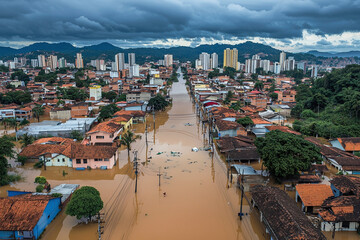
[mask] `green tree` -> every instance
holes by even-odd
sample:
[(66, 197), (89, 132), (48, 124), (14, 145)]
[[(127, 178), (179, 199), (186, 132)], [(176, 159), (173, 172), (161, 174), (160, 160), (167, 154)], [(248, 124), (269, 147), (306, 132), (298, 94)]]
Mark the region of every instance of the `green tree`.
[(238, 123), (245, 127), (251, 126), (254, 125), (254, 124), (251, 118), (247, 116), (243, 118), (240, 118), (236, 120), (237, 122)]
[(33, 109), (32, 108), (33, 115), (36, 119), (37, 117), (38, 123), (40, 120), (40, 116), (44, 115), (44, 107), (42, 105), (38, 104), (37, 103)]
[(126, 146), (127, 147), (128, 155), (130, 154), (131, 146), (132, 143), (135, 142), (138, 137), (139, 136), (134, 135), (134, 133), (129, 130), (129, 131), (126, 132), (126, 133), (122, 135), (120, 142), (121, 144)]
[(225, 104), (229, 104), (231, 100), (232, 97), (233, 99), (233, 93), (230, 91), (229, 90), (225, 98), (224, 102)]
[(271, 93), (269, 94), (271, 95), (269, 95), (272, 100), (272, 101), (276, 101), (278, 98), (278, 94), (273, 92)]
[(113, 117), (114, 113), (115, 113), (121, 109), (119, 108), (118, 108), (116, 104), (108, 104), (110, 105), (103, 106), (100, 111), (100, 113), (98, 118), (101, 122), (102, 121), (105, 119), (107, 119)]
[(258, 89), (256, 90), (261, 91), (263, 89), (264, 85), (262, 81), (256, 81), (255, 86), (254, 84), (254, 89)]
[(121, 94), (117, 97), (116, 101), (126, 101), (126, 94)]
[(235, 102), (237, 103), (232, 103), (230, 107), (228, 108), (233, 109), (236, 111), (239, 111), (241, 109), (242, 105), (240, 101)]
[(33, 143), (35, 139), (34, 138), (32, 135), (28, 135), (27, 133), (23, 135), (22, 135), (20, 139), (20, 143), (21, 143), (23, 148)]
[(91, 220), (91, 217), (97, 214), (103, 207), (103, 202), (100, 196), (100, 194), (95, 188), (87, 186), (84, 186), (74, 192), (71, 199), (66, 208), (65, 212), (67, 215), (74, 216), (78, 219), (85, 217)]
[(14, 151), (13, 149), (15, 145), (7, 135), (4, 135), (4, 136), (0, 138), (0, 186), (6, 185), (9, 184), (10, 180), (11, 177), (8, 175), (7, 171), (9, 166), (8, 164), (7, 157), (14, 157)]
[(113, 102), (114, 98), (115, 100), (117, 96), (118, 96), (116, 92), (112, 91), (108, 91), (110, 92), (103, 92), (103, 97), (107, 99), (111, 102)]
[(80, 133), (82, 132), (75, 130), (71, 132), (70, 135), (72, 139), (77, 139), (75, 140), (79, 141), (83, 140), (83, 134)]
[(266, 134), (265, 138), (256, 138), (255, 144), (267, 169), (278, 181), (282, 179), (297, 176), (299, 175), (299, 171), (305, 171), (309, 169), (312, 163), (321, 163), (322, 159), (321, 160), (319, 149), (313, 144), (305, 140), (300, 136), (288, 133), (286, 133), (276, 130), (277, 131), (272, 131)]
[(169, 103), (161, 94), (157, 94), (157, 95), (149, 100), (148, 106), (154, 108), (155, 111), (164, 110), (169, 104)]

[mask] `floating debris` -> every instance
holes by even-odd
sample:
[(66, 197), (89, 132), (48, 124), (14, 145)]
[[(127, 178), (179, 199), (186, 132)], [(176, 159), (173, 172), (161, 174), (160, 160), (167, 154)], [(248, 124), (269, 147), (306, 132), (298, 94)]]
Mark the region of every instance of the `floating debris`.
[(193, 147), (192, 150), (194, 152), (198, 152), (200, 150), (196, 147)]
[(162, 154), (166, 152), (158, 152), (157, 155), (161, 155)]
[(193, 126), (195, 124), (188, 123), (183, 124), (186, 126)]

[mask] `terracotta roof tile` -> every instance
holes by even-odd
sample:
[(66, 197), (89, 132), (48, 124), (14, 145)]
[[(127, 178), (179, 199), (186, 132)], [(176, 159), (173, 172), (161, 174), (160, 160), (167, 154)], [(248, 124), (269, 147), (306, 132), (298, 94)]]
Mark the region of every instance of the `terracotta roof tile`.
[(121, 129), (122, 127), (122, 125), (115, 122), (111, 120), (109, 121), (108, 121), (100, 123), (94, 127), (88, 132), (87, 132), (88, 134), (102, 131), (100, 132), (114, 133)]
[(296, 190), (305, 206), (313, 206), (320, 207), (326, 199), (334, 195), (333, 194), (333, 193), (330, 186), (329, 185), (321, 184), (299, 184), (297, 185), (296, 186)]

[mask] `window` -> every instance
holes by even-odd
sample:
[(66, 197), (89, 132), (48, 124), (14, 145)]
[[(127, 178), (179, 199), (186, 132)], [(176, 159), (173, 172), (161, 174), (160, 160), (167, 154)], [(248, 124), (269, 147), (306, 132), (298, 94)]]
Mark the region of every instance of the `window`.
[(345, 228), (349, 228), (350, 226), (350, 222), (348, 222), (344, 221), (343, 223), (342, 221), (342, 227)]
[(102, 161), (104, 159), (98, 159), (98, 161)]
[(96, 136), (96, 139), (104, 139), (104, 136)]
[(57, 159), (58, 162), (60, 162), (60, 159)]
[(63, 157), (62, 162), (65, 162), (65, 159)]
[(109, 161), (109, 159), (107, 158), (105, 158), (104, 161)]
[(97, 161), (99, 160), (95, 158), (94, 161), (98, 162)]
[(81, 159), (76, 159), (76, 164), (81, 164)]
[(86, 164), (87, 164), (87, 159), (83, 159), (83, 163)]

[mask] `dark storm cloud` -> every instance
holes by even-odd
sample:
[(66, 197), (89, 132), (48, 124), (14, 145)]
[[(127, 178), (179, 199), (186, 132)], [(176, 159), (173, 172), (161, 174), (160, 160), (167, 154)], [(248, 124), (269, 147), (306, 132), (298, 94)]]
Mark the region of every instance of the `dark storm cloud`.
[(240, 38), (253, 37), (265, 37), (283, 39), (302, 37), (303, 29), (319, 34), (337, 34), (346, 31), (358, 32), (360, 28), (360, 0), (260, 0), (256, 1), (240, 0), (151, 0), (86, 0), (81, 1), (69, 0), (19, 0), (5, 1), (1, 0), (2, 10), (0, 14), (0, 40), (28, 40), (35, 41), (44, 40), (48, 41), (118, 39), (125, 40), (143, 40), (177, 38), (194, 38), (205, 37), (215, 39), (234, 37)]

